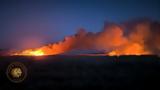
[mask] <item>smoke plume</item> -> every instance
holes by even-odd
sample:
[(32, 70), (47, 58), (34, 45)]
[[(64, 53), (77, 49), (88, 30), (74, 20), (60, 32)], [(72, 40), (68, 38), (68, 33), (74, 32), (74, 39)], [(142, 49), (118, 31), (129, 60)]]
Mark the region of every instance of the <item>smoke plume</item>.
[(152, 54), (160, 54), (160, 23), (156, 21), (144, 19), (140, 20), (136, 20), (130, 21), (123, 23), (118, 24), (116, 23), (110, 23), (106, 22), (103, 27), (102, 31), (94, 33), (92, 32), (88, 32), (84, 29), (82, 28), (74, 35), (65, 37), (63, 41), (60, 41), (56, 43), (45, 45), (41, 47), (32, 49), (28, 49), (16, 52), (14, 55), (51, 55), (65, 53), (74, 50), (101, 50), (105, 51), (105, 54), (108, 55), (133, 55)]

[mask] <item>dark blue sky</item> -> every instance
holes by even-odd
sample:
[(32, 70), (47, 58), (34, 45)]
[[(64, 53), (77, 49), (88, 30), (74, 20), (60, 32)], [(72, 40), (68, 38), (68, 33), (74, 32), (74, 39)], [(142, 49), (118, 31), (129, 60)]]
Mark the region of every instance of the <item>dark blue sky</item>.
[(60, 40), (64, 38), (64, 36), (71, 35), (75, 33), (76, 33), (79, 28), (84, 28), (88, 31), (96, 32), (101, 30), (103, 27), (105, 21), (109, 21), (119, 23), (128, 20), (142, 17), (142, 18), (146, 17), (155, 20), (160, 21), (160, 1), (158, 0), (29, 0), (1, 0), (0, 3), (0, 48), (17, 47), (15, 48), (32, 47), (36, 47), (36, 46), (51, 42), (56, 42), (54, 41)]

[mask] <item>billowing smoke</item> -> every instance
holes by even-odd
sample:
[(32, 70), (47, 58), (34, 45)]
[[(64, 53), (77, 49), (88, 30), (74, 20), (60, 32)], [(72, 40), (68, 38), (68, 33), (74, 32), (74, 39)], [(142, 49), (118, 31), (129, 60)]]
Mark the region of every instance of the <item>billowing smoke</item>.
[(114, 23), (110, 23), (106, 22), (102, 31), (94, 33), (92, 32), (88, 32), (84, 29), (82, 27), (75, 35), (69, 36), (64, 38), (64, 40), (56, 43), (45, 45), (41, 47), (32, 49), (28, 49), (16, 52), (14, 55), (51, 55), (65, 53), (74, 50), (101, 50), (105, 51), (105, 54), (108, 55), (133, 55), (152, 54), (160, 54), (160, 23), (155, 21), (143, 19), (144, 20), (136, 20), (118, 24)]

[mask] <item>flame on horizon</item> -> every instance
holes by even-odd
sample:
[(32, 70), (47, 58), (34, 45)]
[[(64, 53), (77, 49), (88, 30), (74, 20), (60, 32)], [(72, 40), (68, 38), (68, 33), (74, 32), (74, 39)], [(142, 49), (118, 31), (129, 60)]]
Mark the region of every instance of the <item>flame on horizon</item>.
[(60, 54), (71, 51), (71, 50), (82, 49), (87, 49), (102, 50), (106, 51), (105, 54), (110, 56), (117, 55), (142, 55), (155, 54), (159, 54), (160, 52), (160, 23), (158, 22), (153, 21), (149, 20), (136, 20), (138, 21), (133, 21), (121, 24), (109, 23), (105, 23), (103, 30), (100, 32), (95, 33), (91, 32), (86, 32), (86, 30), (82, 29), (81, 29), (74, 35), (66, 37), (65, 38), (64, 40), (57, 43), (50, 44), (42, 46), (38, 48), (22, 50), (23, 51), (17, 51), (11, 54), (12, 55), (19, 55), (34, 56), (51, 55)]

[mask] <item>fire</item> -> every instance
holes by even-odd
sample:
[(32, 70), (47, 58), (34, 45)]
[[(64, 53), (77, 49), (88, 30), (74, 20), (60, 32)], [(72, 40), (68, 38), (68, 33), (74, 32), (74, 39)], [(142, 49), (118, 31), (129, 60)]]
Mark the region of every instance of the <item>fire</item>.
[(108, 53), (109, 56), (113, 56), (118, 55), (116, 56), (123, 55), (143, 55), (152, 54), (149, 52), (144, 50), (144, 47), (138, 44), (139, 43), (134, 43), (131, 45), (127, 46), (120, 50), (114, 50)]
[(107, 54), (110, 56), (115, 56), (115, 55), (119, 56), (119, 55), (116, 51), (112, 51)]
[[(159, 23), (155, 23), (151, 21), (145, 21), (141, 22), (131, 23), (131, 25), (127, 26), (124, 25), (114, 24), (113, 23), (105, 25), (103, 30), (99, 32), (95, 33), (91, 32), (86, 32), (86, 30), (82, 29), (81, 29), (74, 35), (66, 37), (65, 38), (63, 41), (59, 41), (59, 42), (46, 45), (42, 46), (38, 48), (28, 49), (16, 52), (11, 54), (12, 55), (18, 55), (33, 56), (52, 55), (66, 53), (73, 50), (89, 50), (87, 49), (100, 50), (106, 51), (108, 52), (103, 52), (103, 54), (112, 56), (115, 55), (119, 56), (120, 55), (141, 55), (152, 54), (156, 54), (160, 52), (159, 31), (160, 25)], [(154, 29), (154, 33), (153, 31)]]
[(43, 51), (41, 50), (34, 50), (29, 49), (25, 50), (21, 52), (17, 52), (12, 55), (16, 55), (29, 56), (41, 56), (45, 55)]
[(30, 54), (36, 56), (40, 56), (44, 55), (43, 51), (42, 50), (38, 50), (36, 51), (30, 52)]

